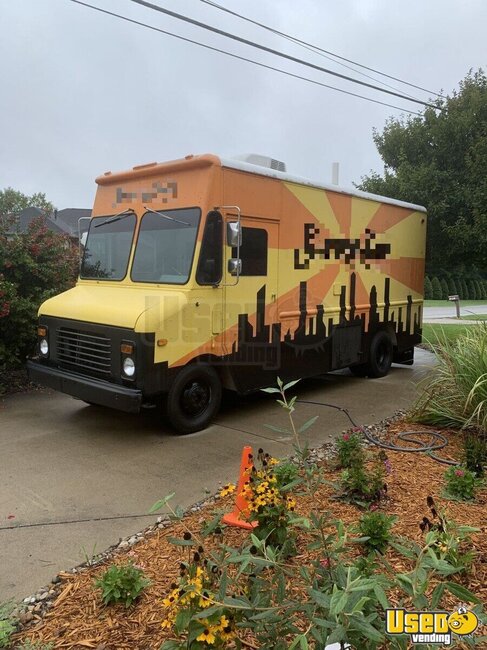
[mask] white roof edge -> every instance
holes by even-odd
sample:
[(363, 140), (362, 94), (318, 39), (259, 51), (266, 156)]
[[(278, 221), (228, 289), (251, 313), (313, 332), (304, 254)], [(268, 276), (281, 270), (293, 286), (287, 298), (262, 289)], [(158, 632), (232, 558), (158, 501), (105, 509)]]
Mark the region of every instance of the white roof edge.
[(426, 207), (374, 194), (361, 191), (354, 188), (346, 188), (321, 182), (316, 182), (306, 178), (292, 175), (286, 172), (281, 172), (272, 169), (233, 159), (225, 158), (219, 158), (223, 167), (230, 168), (242, 171), (269, 177), (284, 181), (349, 195), (360, 198), (377, 201), (420, 212), (426, 212)]

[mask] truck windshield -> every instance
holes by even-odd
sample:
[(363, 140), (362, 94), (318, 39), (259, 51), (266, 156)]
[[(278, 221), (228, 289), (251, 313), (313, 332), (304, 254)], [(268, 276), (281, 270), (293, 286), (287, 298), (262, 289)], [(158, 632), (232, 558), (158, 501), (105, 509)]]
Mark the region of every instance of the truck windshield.
[(122, 280), (126, 275), (136, 220), (135, 213), (127, 211), (116, 215), (107, 215), (96, 217), (91, 220), (79, 276), (84, 279)]
[(132, 280), (136, 282), (165, 283), (172, 284), (185, 284), (188, 280), (190, 274), (201, 212), (199, 208), (164, 210), (157, 212), (148, 211), (142, 218), (131, 274)]

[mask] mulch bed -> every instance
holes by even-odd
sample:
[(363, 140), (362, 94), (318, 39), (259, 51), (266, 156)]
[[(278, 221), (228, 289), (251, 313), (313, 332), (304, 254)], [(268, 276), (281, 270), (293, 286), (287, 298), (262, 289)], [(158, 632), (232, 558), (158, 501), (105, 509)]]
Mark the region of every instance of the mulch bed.
[[(59, 595), (43, 618), (36, 616), (31, 624), (14, 637), (17, 643), (26, 639), (54, 644), (54, 648), (72, 649), (91, 648), (99, 650), (155, 650), (171, 635), (160, 627), (164, 616), (162, 601), (170, 589), (170, 584), (179, 578), (179, 562), (186, 557), (186, 551), (169, 543), (167, 537), (181, 537), (186, 528), (198, 531), (203, 521), (211, 520), (214, 510), (232, 510), (234, 497), (230, 496), (198, 512), (189, 514), (183, 520), (164, 529), (151, 529), (144, 540), (128, 549), (116, 550), (110, 559), (97, 566), (60, 574)], [(459, 523), (478, 527), (482, 531), (472, 536), (477, 555), (470, 574), (465, 577), (453, 576), (453, 580), (461, 582), (487, 605), (487, 487), (480, 488), (475, 502), (446, 501), (441, 495), (443, 487), (443, 477), (446, 467), (422, 453), (411, 453), (387, 451), (393, 472), (387, 478), (388, 490), (386, 499), (379, 505), (382, 511), (399, 516), (392, 532), (421, 542), (422, 534), (418, 525), (422, 517), (429, 514), (425, 497), (432, 496), (438, 504), (446, 508), (449, 518)], [(124, 563), (130, 559), (143, 568), (152, 582), (134, 605), (126, 610), (122, 605), (104, 606), (101, 601), (100, 591), (93, 588), (93, 582), (111, 562)], [(312, 498), (298, 498), (298, 511), (306, 515), (311, 509), (330, 512), (333, 519), (342, 519), (347, 525), (357, 522), (361, 513), (356, 507), (333, 499), (333, 488), (326, 485), (319, 488)], [(441, 431), (449, 440), (448, 446), (438, 454), (450, 459), (459, 459), (461, 449), (461, 434), (453, 431)], [(391, 423), (382, 440), (397, 441), (396, 435), (399, 431), (428, 428), (400, 420)], [(239, 529), (228, 528), (223, 531), (225, 544), (236, 546), (249, 534)], [(397, 572), (408, 571), (408, 561), (389, 548), (386, 557)], [(442, 601), (442, 606), (449, 610), (458, 607), (458, 600), (448, 594)], [(339, 473), (323, 460), (326, 469), (326, 478), (332, 481), (338, 479)], [(306, 552), (303, 545), (294, 561), (305, 564)], [(205, 544), (207, 551), (217, 542), (209, 538)], [(248, 647), (258, 647), (250, 640)]]

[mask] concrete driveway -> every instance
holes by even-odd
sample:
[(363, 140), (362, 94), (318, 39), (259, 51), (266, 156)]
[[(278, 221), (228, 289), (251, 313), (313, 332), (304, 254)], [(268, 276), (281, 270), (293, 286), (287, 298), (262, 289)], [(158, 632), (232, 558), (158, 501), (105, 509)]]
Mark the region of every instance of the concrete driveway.
[[(182, 437), (175, 436), (153, 411), (134, 416), (84, 404), (65, 395), (49, 392), (31, 392), (5, 398), (0, 404), (0, 602), (12, 597), (19, 599), (34, 592), (58, 572), (84, 561), (86, 554), (97, 552), (154, 522), (155, 516), (146, 516), (147, 511), (156, 500), (172, 491), (177, 492), (175, 502), (186, 507), (216, 491), (220, 483), (236, 480), (243, 445), (261, 446), (274, 455), (284, 456), (292, 450), (292, 440), (265, 428), (264, 423), (285, 427), (287, 417), (270, 395), (260, 394), (247, 399), (229, 399), (214, 424), (205, 431)], [(375, 380), (354, 378), (346, 371), (303, 382), (297, 386), (300, 399), (332, 403), (347, 408), (358, 423), (370, 424), (409, 406), (414, 398), (417, 383), (432, 367), (434, 358), (429, 352), (417, 349), (414, 367), (394, 366), (387, 378)], [(296, 420), (301, 423), (317, 413), (320, 419), (305, 435), (311, 447), (331, 439), (350, 425), (343, 414), (330, 408), (301, 404), (297, 407)]]

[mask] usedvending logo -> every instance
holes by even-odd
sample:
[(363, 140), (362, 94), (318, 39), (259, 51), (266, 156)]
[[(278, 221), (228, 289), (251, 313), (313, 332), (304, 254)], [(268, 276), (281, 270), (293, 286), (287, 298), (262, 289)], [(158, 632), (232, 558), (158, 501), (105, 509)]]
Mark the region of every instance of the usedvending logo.
[(413, 644), (422, 643), (452, 645), (452, 634), (460, 636), (467, 636), (472, 635), (479, 625), (479, 620), (476, 614), (465, 607), (460, 607), (452, 613), (444, 611), (416, 612), (403, 609), (386, 609), (386, 634), (391, 635), (410, 635)]

